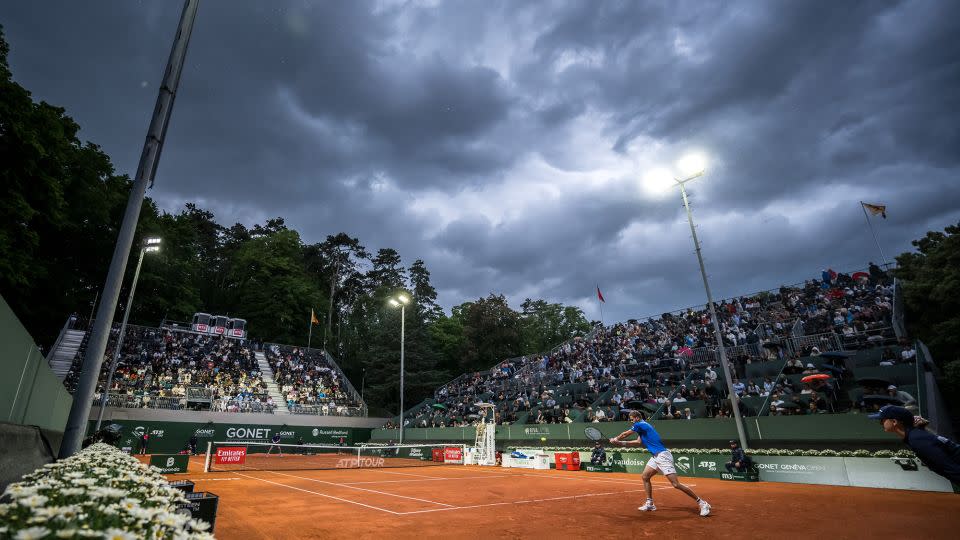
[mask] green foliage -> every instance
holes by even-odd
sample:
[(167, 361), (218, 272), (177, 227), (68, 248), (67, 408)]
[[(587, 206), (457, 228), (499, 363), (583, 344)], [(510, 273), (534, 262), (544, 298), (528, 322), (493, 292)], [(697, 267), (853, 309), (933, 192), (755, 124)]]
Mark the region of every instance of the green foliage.
[(911, 242), (918, 251), (904, 253), (897, 257), (898, 267), (893, 274), (901, 280), (906, 311), (906, 321), (911, 334), (917, 336), (927, 344), (935, 360), (942, 365), (960, 359), (960, 287), (960, 224), (947, 227), (943, 232), (935, 231), (928, 232), (925, 237)]

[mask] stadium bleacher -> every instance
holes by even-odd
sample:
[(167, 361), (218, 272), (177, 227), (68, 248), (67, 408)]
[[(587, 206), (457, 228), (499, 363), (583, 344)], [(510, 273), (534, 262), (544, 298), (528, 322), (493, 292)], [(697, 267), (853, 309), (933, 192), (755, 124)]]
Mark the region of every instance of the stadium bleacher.
[[(306, 355), (302, 349), (281, 345), (271, 345), (263, 352), (274, 373), (263, 373), (257, 358), (259, 345), (247, 340), (194, 332), (169, 326), (154, 328), (128, 325), (107, 401), (107, 407), (207, 410), (218, 412), (255, 413), (271, 414), (279, 410), (299, 414), (363, 416), (366, 409), (336, 365), (325, 360), (322, 351), (311, 350)], [(95, 394), (95, 402), (100, 402), (119, 335), (119, 326), (113, 326)], [(75, 390), (85, 348), (81, 345), (63, 382), (71, 393)], [(274, 380), (285, 389), (283, 396), (288, 398), (287, 403), (277, 403), (267, 390)]]
[(316, 414), (348, 416), (361, 415), (361, 404), (349, 389), (345, 378), (338, 368), (331, 363), (323, 351), (271, 344), (265, 348), (265, 354), (274, 374), (274, 378), (292, 414)]
[[(656, 419), (722, 417), (733, 414), (723, 380), (708, 310), (704, 306), (599, 328), (583, 338), (576, 338), (547, 353), (505, 360), (485, 372), (465, 374), (436, 390), (435, 395), (403, 413), (406, 427), (440, 427), (469, 425), (476, 421), (477, 402), (495, 402), (500, 423), (515, 424), (529, 423), (600, 422), (618, 419), (622, 408), (640, 408)], [(857, 381), (878, 374), (860, 369), (878, 369), (902, 390), (918, 383), (910, 361), (900, 357), (900, 348), (886, 346), (897, 342), (891, 324), (893, 290), (887, 275), (876, 271), (867, 278), (854, 279), (852, 275), (825, 270), (820, 277), (798, 285), (722, 301), (717, 304), (724, 345), (736, 378), (744, 387), (740, 412), (747, 415), (840, 413), (881, 403), (879, 398), (864, 404)], [(828, 382), (802, 383), (803, 376), (820, 373), (832, 375)], [(896, 370), (879, 363), (893, 358)], [(820, 356), (835, 351), (856, 351)]]

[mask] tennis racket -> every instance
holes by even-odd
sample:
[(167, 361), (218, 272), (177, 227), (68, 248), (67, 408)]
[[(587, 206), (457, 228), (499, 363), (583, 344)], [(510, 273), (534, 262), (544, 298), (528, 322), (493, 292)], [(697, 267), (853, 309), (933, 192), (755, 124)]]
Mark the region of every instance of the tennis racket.
[(604, 442), (607, 440), (602, 434), (599, 429), (592, 427), (588, 427), (584, 429), (584, 434), (586, 438), (592, 441), (599, 441)]

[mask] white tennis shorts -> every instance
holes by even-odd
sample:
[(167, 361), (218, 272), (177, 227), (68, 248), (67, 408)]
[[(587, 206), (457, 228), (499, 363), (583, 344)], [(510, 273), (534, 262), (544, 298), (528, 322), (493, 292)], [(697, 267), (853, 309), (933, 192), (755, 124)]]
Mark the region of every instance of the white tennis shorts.
[(663, 475), (676, 474), (676, 470), (674, 464), (674, 458), (669, 450), (665, 450), (651, 457), (645, 466), (660, 471)]

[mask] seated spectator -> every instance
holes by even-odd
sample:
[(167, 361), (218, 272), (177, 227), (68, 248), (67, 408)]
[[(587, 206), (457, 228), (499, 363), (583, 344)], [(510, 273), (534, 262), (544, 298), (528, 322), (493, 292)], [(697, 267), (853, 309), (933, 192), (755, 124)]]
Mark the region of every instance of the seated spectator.
[(751, 379), (748, 383), (746, 390), (747, 394), (751, 396), (760, 396), (760, 389), (758, 385)]
[(915, 360), (916, 356), (916, 350), (912, 344), (901, 351), (901, 359), (903, 363), (911, 363)]
[(734, 379), (733, 383), (733, 387), (734, 391), (738, 396), (742, 396), (745, 391), (745, 385), (737, 379)]
[(805, 411), (806, 414), (819, 414), (825, 412), (818, 406), (818, 400), (812, 399), (808, 404), (807, 408)]
[(815, 374), (819, 373), (819, 372), (813, 363), (807, 363), (805, 370), (801, 373), (804, 375), (808, 375)]
[(704, 373), (704, 380), (710, 382), (714, 382), (717, 380), (718, 376), (717, 372), (714, 370), (712, 366), (707, 366), (707, 367)]
[(695, 418), (694, 414), (689, 407), (683, 409), (683, 413), (682, 414), (681, 419), (691, 420)]
[(798, 358), (792, 358), (788, 360), (783, 370), (784, 374), (798, 374), (802, 372), (804, 368), (802, 361)]
[(678, 409), (674, 406), (672, 401), (668, 400), (662, 408), (661, 415), (663, 419), (672, 419), (679, 413)]
[(912, 410), (917, 410), (917, 401), (912, 395), (904, 391), (899, 390), (897, 386), (892, 384), (887, 387), (887, 394), (901, 402), (903, 407)]

